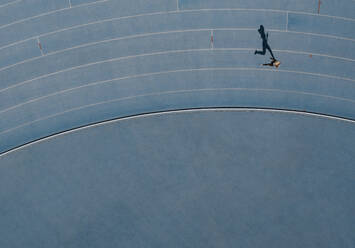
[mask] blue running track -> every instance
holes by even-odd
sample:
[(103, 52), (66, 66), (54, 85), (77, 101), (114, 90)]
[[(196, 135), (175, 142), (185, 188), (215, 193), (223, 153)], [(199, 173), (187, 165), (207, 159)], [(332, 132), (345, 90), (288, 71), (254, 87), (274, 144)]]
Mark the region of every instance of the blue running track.
[[(318, 10), (318, 0), (43, 0), (0, 0), (0, 247), (323, 247), (355, 247), (355, 0), (322, 0)], [(257, 30), (261, 24), (269, 35), (268, 42), (281, 64), (280, 68), (264, 67), (270, 56), (253, 55), (263, 47)]]

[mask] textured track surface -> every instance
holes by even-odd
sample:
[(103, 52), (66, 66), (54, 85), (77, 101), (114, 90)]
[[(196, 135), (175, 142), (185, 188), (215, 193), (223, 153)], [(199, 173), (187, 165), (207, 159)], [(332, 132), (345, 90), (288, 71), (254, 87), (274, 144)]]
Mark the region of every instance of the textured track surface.
[[(144, 1), (140, 0), (124, 1), (106, 0), (102, 1), (56, 0), (23, 0), (0, 3), (0, 139), (0, 153), (37, 139), (70, 129), (113, 118), (158, 111), (203, 107), (259, 107), (300, 110), (355, 119), (355, 51), (355, 2), (350, 0), (344, 1), (322, 1), (320, 14), (317, 14), (318, 1), (265, 1), (229, 0), (213, 1), (163, 0)], [(278, 70), (260, 67), (270, 56), (254, 56), (254, 50), (261, 48), (261, 41), (256, 30), (262, 23), (269, 34), (269, 43), (282, 65)]]
[(355, 169), (354, 164), (355, 126), (353, 122), (319, 116), (281, 111), (241, 110), (197, 110), (147, 115), (115, 121), (59, 135), (25, 147), (1, 157), (0, 185), (1, 247), (267, 247), (354, 247)]
[[(343, 0), (315, 0), (99, 0), (0, 0), (0, 247), (259, 247), (355, 247), (354, 190), (355, 166), (355, 0)], [(270, 57), (253, 54), (263, 46), (257, 30), (260, 24), (265, 26), (271, 48), (282, 65), (277, 69), (261, 67)]]

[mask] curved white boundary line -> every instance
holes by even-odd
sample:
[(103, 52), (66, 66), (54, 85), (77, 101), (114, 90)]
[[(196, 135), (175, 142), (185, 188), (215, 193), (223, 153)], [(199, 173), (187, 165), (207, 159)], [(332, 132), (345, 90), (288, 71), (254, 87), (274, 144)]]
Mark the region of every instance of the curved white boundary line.
[(302, 111), (290, 110), (273, 109), (263, 108), (239, 108), (201, 108), (193, 109), (175, 110), (156, 112), (157, 113), (138, 114), (133, 116), (125, 117), (121, 117), (111, 120), (102, 121), (98, 123), (91, 124), (65, 131), (42, 138), (39, 139), (20, 146), (3, 153), (0, 153), (0, 158), (12, 153), (30, 146), (36, 144), (61, 136), (66, 135), (83, 130), (87, 129), (101, 126), (109, 124), (141, 118), (145, 118), (155, 116), (161, 116), (167, 114), (175, 114), (195, 112), (265, 112), (274, 113), (291, 114), (305, 116), (313, 117), (322, 119), (326, 119), (340, 121), (355, 124), (355, 121), (338, 117), (331, 116), (323, 114), (311, 113)]
[(271, 92), (275, 92), (289, 94), (302, 95), (315, 96), (319, 97), (339, 100), (341, 101), (355, 103), (355, 101), (353, 100), (337, 97), (329, 96), (325, 95), (299, 91), (287, 90), (274, 89), (252, 88), (203, 88), (205, 89), (182, 90), (168, 91), (137, 95), (118, 98), (94, 103), (80, 106), (50, 115), (45, 116), (29, 122), (24, 123), (20, 125), (1, 131), (0, 135), (7, 133), (32, 124), (38, 122), (45, 120), (68, 113), (91, 107), (117, 102), (139, 98), (151, 96), (157, 96), (177, 94), (184, 93), (201, 92), (220, 91), (248, 91)]
[(339, 19), (355, 22), (355, 19), (353, 18), (338, 16), (334, 16), (330, 15), (320, 14), (309, 12), (298, 11), (288, 10), (266, 9), (261, 9), (249, 8), (251, 9), (245, 8), (222, 8), (210, 9), (207, 8), (203, 9), (195, 9), (181, 10), (186, 12), (203, 11), (215, 11), (213, 10), (222, 11), (246, 11), (250, 10), (251, 11), (270, 12), (275, 12), (287, 14), (288, 13), (294, 14), (307, 15), (323, 17)]
[(323, 114), (311, 113), (302, 111), (290, 110), (273, 109), (265, 108), (240, 108), (236, 107), (234, 108), (200, 108), (194, 109), (174, 110), (164, 111), (153, 113), (142, 114), (138, 114), (133, 116), (125, 117), (121, 117), (111, 120), (102, 121), (98, 123), (91, 124), (54, 134), (47, 137), (36, 140), (20, 146), (3, 153), (0, 153), (0, 158), (12, 153), (30, 146), (36, 144), (61, 136), (66, 135), (83, 130), (87, 129), (101, 126), (109, 124), (141, 118), (145, 118), (155, 116), (161, 116), (167, 114), (177, 114), (195, 112), (263, 112), (274, 113), (291, 114), (305, 116), (313, 117), (322, 119), (326, 119), (340, 121), (355, 124), (355, 121), (343, 118), (331, 116)]
[[(302, 72), (278, 69), (278, 70), (273, 69), (259, 68), (254, 68), (222, 67), (216, 68), (204, 68), (190, 69), (172, 70), (148, 73), (132, 75), (123, 77), (119, 77), (107, 80), (102, 80), (84, 84), (83, 85), (55, 92), (50, 94), (35, 98), (13, 106), (7, 108), (0, 111), (0, 115), (11, 110), (18, 108), (22, 106), (48, 98), (54, 96), (62, 94), (84, 88), (102, 84), (118, 81), (136, 78), (146, 77), (151, 76), (168, 74), (173, 73), (189, 72), (204, 71), (265, 71), (272, 72), (287, 73), (304, 74), (309, 75)], [(352, 101), (354, 101), (348, 98), (341, 98), (333, 96), (328, 96), (338, 99), (342, 100), (346, 99)], [(316, 74), (308, 74), (314, 76), (321, 76)]]

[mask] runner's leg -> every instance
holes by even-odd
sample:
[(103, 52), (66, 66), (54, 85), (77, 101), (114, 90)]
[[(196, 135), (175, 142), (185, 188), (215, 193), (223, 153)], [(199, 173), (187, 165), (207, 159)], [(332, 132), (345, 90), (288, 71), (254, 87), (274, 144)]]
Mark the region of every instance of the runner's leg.
[(256, 50), (255, 53), (256, 54), (265, 55), (266, 53), (267, 44), (264, 42), (263, 43), (263, 50), (261, 51)]

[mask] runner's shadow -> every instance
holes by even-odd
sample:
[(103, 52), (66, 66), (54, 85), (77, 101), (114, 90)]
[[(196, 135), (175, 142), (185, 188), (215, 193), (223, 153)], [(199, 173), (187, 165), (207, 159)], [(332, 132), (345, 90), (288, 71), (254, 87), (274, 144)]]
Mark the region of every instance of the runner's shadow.
[(262, 40), (262, 42), (263, 50), (261, 51), (256, 50), (254, 54), (266, 55), (266, 50), (268, 50), (269, 51), (272, 57), (272, 59), (276, 59), (275, 58), (271, 49), (268, 43), (268, 33), (265, 34), (264, 26), (262, 25), (260, 25), (260, 29), (259, 27), (258, 31)]

